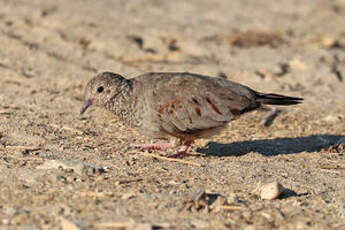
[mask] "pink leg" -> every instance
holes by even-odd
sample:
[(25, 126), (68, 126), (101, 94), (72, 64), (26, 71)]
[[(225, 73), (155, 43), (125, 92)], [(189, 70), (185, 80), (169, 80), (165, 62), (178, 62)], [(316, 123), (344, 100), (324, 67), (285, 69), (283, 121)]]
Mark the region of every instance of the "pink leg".
[(131, 144), (131, 147), (138, 148), (144, 150), (163, 150), (173, 148), (177, 147), (176, 146), (174, 143), (164, 142), (163, 143), (159, 143), (145, 144)]
[(178, 153), (168, 156), (171, 158), (182, 158), (187, 156), (191, 156), (191, 154), (188, 154), (187, 151), (193, 142), (194, 141), (186, 141), (182, 147), (179, 151)]

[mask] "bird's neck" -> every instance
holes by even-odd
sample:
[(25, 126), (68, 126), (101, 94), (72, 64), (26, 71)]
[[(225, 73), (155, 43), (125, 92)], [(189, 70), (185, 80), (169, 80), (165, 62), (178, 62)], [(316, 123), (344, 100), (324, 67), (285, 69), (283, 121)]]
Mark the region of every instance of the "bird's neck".
[(111, 112), (131, 126), (133, 126), (134, 119), (133, 114), (133, 110), (135, 110), (136, 103), (136, 99), (133, 94), (134, 94), (133, 87), (133, 81), (129, 79), (124, 79), (123, 83), (119, 89), (119, 91), (115, 94), (113, 98), (111, 98), (105, 106), (107, 110), (111, 111)]

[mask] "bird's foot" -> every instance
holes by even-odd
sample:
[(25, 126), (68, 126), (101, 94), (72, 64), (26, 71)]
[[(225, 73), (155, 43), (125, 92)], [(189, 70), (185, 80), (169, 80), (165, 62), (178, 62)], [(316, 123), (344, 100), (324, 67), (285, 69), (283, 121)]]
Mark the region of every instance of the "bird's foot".
[(176, 146), (174, 143), (164, 142), (162, 143), (158, 143), (142, 144), (131, 144), (131, 147), (138, 148), (142, 150), (163, 150), (173, 148), (177, 147)]
[(193, 154), (189, 154), (187, 151), (192, 143), (194, 142), (192, 141), (186, 141), (182, 147), (179, 151), (178, 153), (171, 155), (167, 156), (170, 158), (181, 158), (189, 156), (193, 156)]
[(192, 154), (187, 153), (186, 149), (185, 151), (179, 151), (178, 153), (171, 155), (168, 156), (168, 158), (183, 158), (189, 156), (195, 156)]

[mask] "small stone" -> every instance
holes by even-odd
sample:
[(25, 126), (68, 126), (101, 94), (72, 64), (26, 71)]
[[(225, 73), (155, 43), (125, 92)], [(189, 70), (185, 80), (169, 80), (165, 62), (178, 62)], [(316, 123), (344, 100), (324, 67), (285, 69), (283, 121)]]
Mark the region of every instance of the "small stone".
[(47, 161), (43, 164), (38, 166), (37, 169), (41, 169), (45, 170), (50, 169), (59, 169), (57, 168), (70, 169), (74, 171), (74, 172), (80, 175), (93, 175), (95, 174), (104, 172), (104, 170), (102, 167), (94, 166), (90, 164), (81, 161), (75, 160), (50, 160), (48, 161)]
[(280, 183), (276, 182), (271, 182), (273, 183), (269, 183), (262, 186), (260, 190), (260, 195), (261, 199), (271, 200), (276, 199), (279, 197), (282, 192), (283, 192), (284, 188)]

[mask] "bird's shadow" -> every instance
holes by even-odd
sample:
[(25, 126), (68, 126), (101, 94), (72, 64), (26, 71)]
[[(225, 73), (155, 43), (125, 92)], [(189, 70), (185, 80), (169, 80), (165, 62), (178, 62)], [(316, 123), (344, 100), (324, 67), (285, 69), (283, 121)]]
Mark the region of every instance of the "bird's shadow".
[(197, 148), (197, 152), (205, 154), (207, 156), (239, 156), (244, 155), (251, 152), (256, 152), (263, 155), (268, 156), (273, 156), (283, 154), (294, 154), (304, 152), (312, 152), (319, 151), (323, 148), (327, 148), (339, 140), (339, 139), (345, 137), (342, 135), (336, 135), (324, 134), (322, 135), (313, 135), (304, 137), (288, 138), (283, 138), (267, 139), (248, 141), (234, 142), (227, 144), (212, 142), (208, 143), (205, 148)]

